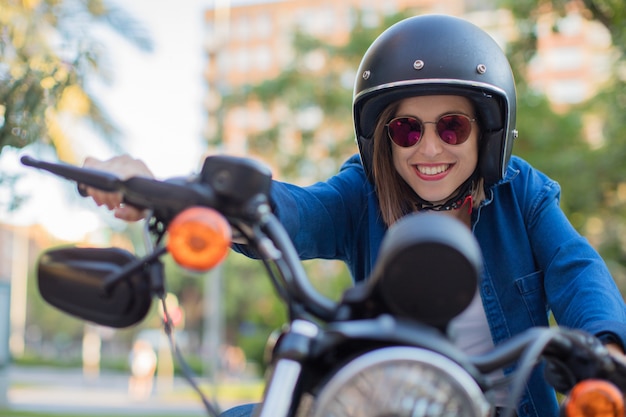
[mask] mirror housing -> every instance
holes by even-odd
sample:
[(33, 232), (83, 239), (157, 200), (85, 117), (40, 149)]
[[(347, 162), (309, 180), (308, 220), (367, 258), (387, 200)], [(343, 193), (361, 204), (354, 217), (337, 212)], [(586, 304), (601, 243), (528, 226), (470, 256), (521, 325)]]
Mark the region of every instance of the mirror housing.
[(131, 262), (136, 262), (137, 258), (128, 251), (118, 248), (93, 248), (69, 246), (51, 249), (41, 255), (37, 264), (37, 277), (40, 294), (45, 301), (62, 311), (78, 318), (105, 326), (119, 328), (128, 327), (137, 323), (144, 319), (151, 305), (152, 299), (149, 277), (142, 270), (131, 274), (106, 291), (103, 285), (107, 277), (118, 272)]
[(458, 220), (442, 213), (424, 212), (407, 215), (390, 227), (382, 242), (378, 261), (369, 281), (370, 295), (381, 300), (383, 310), (399, 316), (414, 319), (444, 330), (450, 321), (468, 307), (476, 293), (483, 266), (483, 259), (478, 243), (468, 227)]

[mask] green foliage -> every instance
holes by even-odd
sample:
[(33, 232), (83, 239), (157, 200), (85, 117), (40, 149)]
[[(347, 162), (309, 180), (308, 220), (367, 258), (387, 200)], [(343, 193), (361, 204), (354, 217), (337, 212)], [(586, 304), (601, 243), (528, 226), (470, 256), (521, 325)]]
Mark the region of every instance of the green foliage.
[[(564, 16), (571, 2), (564, 0), (541, 1), (535, 0), (501, 0), (500, 4), (513, 11), (520, 37), (510, 45), (509, 54), (513, 66), (516, 70), (520, 96), (518, 107), (518, 123), (520, 138), (515, 145), (515, 152), (520, 154), (560, 183), (563, 189), (562, 206), (575, 227), (587, 235), (607, 262), (622, 290), (626, 293), (626, 242), (624, 238), (626, 226), (626, 140), (624, 133), (626, 129), (626, 78), (624, 74), (626, 42), (626, 2), (610, 0), (582, 0), (586, 10), (582, 16), (602, 24), (610, 33), (615, 54), (611, 77), (606, 86), (594, 97), (578, 106), (573, 106), (563, 115), (553, 113), (545, 99), (530, 91), (523, 77), (526, 64), (534, 56), (537, 46), (535, 27), (540, 7), (545, 11), (549, 5), (557, 16)], [(590, 120), (596, 121), (591, 127), (598, 143), (589, 143), (583, 134), (584, 122)]]
[(281, 327), (286, 321), (287, 315), (286, 309), (274, 289), (264, 267), (260, 261), (246, 258), (238, 254), (233, 253), (229, 257), (222, 270), (223, 278), (223, 287), (225, 296), (226, 342), (241, 347), (244, 351), (248, 360), (261, 365), (264, 361), (263, 355), (265, 346), (270, 334)]
[(5, 146), (23, 147), (37, 141), (47, 141), (57, 146), (68, 146), (61, 142), (60, 132), (52, 132), (55, 114), (69, 112), (88, 121), (114, 147), (119, 135), (119, 130), (93, 96), (88, 93), (87, 83), (94, 75), (108, 82), (112, 77), (101, 65), (107, 61), (107, 51), (93, 32), (104, 25), (122, 35), (127, 40), (143, 50), (150, 51), (153, 47), (151, 41), (139, 24), (121, 9), (103, 0), (89, 0), (85, 1), (61, 0), (21, 1), (0, 0), (0, 150)]
[(549, 176), (558, 180), (565, 192), (562, 201), (562, 207), (566, 213), (583, 212), (588, 214), (596, 209), (602, 196), (596, 185), (597, 179), (595, 175), (583, 176), (580, 172), (593, 172), (597, 159), (590, 147), (583, 137), (582, 124), (582, 114), (578, 111), (572, 111), (565, 114), (554, 113), (546, 97), (533, 92), (527, 89), (522, 89), (518, 99), (518, 116), (517, 127), (520, 135), (514, 146), (514, 153), (523, 157)]
[(590, 11), (593, 18), (605, 26), (611, 33), (614, 45), (620, 49), (623, 55), (626, 48), (626, 19), (626, 3), (620, 0), (583, 0), (585, 7)]

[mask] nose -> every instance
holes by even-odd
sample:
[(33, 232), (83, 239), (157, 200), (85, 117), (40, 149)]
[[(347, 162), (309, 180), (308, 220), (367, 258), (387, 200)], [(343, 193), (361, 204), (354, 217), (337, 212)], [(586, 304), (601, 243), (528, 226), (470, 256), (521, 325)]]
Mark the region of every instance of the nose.
[(420, 141), (417, 146), (417, 151), (427, 157), (433, 157), (441, 153), (443, 150), (442, 142), (438, 135), (436, 131), (436, 123), (432, 122), (423, 122), (423, 135)]

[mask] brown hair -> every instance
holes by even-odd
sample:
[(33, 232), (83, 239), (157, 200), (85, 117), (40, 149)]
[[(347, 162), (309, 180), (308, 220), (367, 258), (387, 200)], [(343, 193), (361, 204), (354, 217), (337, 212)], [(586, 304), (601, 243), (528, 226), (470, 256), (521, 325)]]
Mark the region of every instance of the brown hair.
[[(373, 136), (373, 176), (375, 188), (383, 221), (388, 227), (405, 215), (417, 210), (424, 204), (415, 192), (398, 173), (393, 163), (392, 146), (386, 132), (386, 124), (395, 114), (399, 105), (399, 101), (388, 106), (381, 113), (376, 124)], [(481, 177), (474, 185), (471, 192), (475, 207), (485, 198), (484, 189), (484, 181)]]

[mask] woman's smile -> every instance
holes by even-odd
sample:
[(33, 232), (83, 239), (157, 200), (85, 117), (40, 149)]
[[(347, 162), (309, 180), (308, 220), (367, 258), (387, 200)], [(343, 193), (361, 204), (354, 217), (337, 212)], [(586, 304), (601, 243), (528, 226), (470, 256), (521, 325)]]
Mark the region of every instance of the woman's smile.
[(419, 177), (427, 181), (439, 180), (445, 176), (448, 172), (452, 164), (418, 164), (414, 166)]

